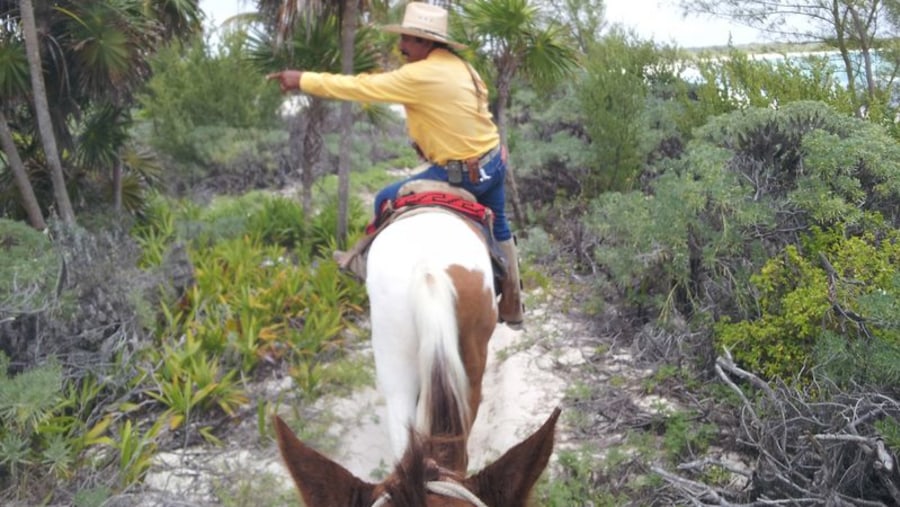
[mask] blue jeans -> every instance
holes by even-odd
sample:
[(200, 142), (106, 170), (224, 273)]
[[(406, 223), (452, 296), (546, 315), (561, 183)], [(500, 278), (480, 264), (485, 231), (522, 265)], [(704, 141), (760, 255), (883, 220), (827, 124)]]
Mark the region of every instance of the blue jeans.
[[(497, 241), (509, 240), (512, 235), (505, 212), (505, 177), (507, 168), (499, 151), (480, 171), (481, 181), (472, 184), (466, 176), (460, 186), (474, 195), (479, 203), (491, 209), (494, 216), (493, 230), (494, 236)], [(397, 193), (401, 186), (410, 181), (424, 179), (448, 182), (447, 172), (442, 166), (431, 165), (425, 170), (407, 179), (396, 182), (379, 191), (375, 199), (375, 215), (379, 213), (384, 202), (396, 198)]]

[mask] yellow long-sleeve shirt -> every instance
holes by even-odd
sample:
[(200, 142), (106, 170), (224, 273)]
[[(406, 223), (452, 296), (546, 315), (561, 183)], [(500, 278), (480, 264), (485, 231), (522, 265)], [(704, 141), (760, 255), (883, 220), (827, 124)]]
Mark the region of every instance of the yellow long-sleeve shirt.
[(481, 90), (487, 89), (474, 71), (470, 73), (467, 63), (445, 49), (439, 48), (430, 52), (426, 59), (406, 64), (393, 71), (375, 74), (345, 75), (310, 72), (303, 72), (300, 84), (301, 91), (320, 97), (363, 102), (394, 103), (403, 105), (406, 111), (408, 134), (430, 162), (443, 165), (450, 160), (463, 160), (482, 155), (499, 144), (498, 130), (491, 117), (485, 98), (479, 99), (472, 76), (476, 76)]

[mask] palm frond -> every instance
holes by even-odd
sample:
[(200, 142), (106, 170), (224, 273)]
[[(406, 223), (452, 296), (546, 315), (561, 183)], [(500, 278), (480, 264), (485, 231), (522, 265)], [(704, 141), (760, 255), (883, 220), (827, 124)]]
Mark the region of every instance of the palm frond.
[(0, 41), (0, 96), (6, 104), (26, 94), (30, 88), (29, 69), (23, 41), (8, 32)]

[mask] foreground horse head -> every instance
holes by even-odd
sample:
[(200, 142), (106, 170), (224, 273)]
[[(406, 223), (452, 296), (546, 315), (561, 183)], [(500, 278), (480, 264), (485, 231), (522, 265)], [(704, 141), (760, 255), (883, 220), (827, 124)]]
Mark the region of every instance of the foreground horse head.
[(366, 285), (369, 297), (373, 351), (379, 387), (386, 401), (388, 431), (395, 460), (401, 459), (407, 447), (410, 426), (422, 436), (446, 436), (442, 450), (433, 456), (439, 466), (464, 473), (467, 466), (466, 439), (476, 416), (481, 397), (481, 384), (486, 362), (488, 341), (498, 321), (492, 263), (485, 239), (477, 225), (451, 212), (432, 207), (409, 214), (387, 226), (373, 239), (368, 253)]
[(380, 484), (369, 483), (356, 477), (348, 470), (301, 442), (278, 416), (274, 416), (274, 425), (281, 454), (306, 506), (315, 507), (525, 507), (531, 491), (547, 464), (553, 449), (555, 427), (560, 411), (557, 407), (539, 430), (513, 447), (497, 460), (480, 471), (464, 479), (456, 473), (442, 469), (428, 454), (429, 437), (411, 439), (409, 448), (391, 476)]

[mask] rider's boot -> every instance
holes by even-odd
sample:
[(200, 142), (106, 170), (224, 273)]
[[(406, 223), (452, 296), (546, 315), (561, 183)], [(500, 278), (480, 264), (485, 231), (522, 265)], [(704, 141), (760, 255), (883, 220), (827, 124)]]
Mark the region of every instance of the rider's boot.
[(345, 251), (337, 250), (333, 252), (333, 258), (337, 263), (342, 271), (346, 271), (354, 275), (359, 281), (365, 281), (366, 275), (366, 257), (354, 248), (349, 251)]
[(524, 318), (523, 315), (524, 307), (521, 300), (522, 283), (520, 279), (518, 257), (515, 238), (498, 242), (507, 261), (506, 274), (501, 283), (501, 296), (498, 307), (499, 321), (505, 323), (513, 329), (521, 329)]

